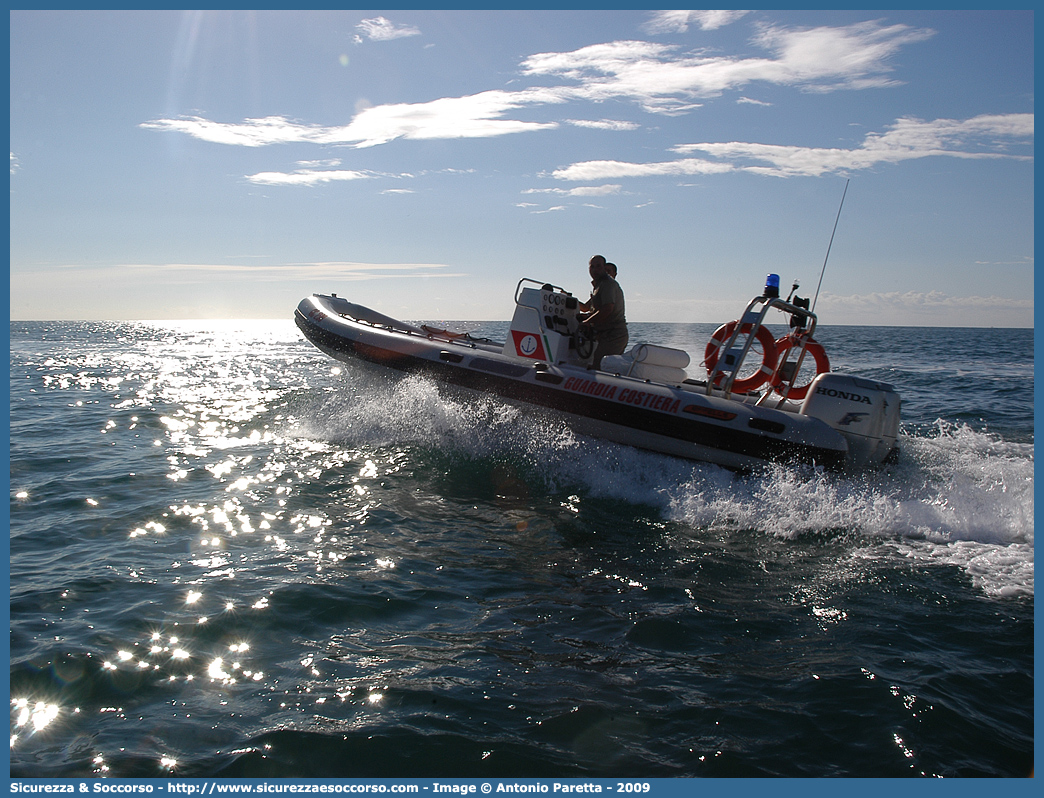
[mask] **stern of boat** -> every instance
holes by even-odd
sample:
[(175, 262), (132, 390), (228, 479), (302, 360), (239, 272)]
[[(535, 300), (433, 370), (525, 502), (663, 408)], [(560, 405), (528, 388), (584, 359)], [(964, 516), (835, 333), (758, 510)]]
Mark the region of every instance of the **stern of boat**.
[(899, 395), (891, 385), (857, 377), (829, 372), (817, 376), (811, 385), (800, 410), (801, 414), (819, 419), (841, 433), (848, 443), (850, 464), (857, 467), (882, 463), (895, 449), (899, 429), (901, 402)]

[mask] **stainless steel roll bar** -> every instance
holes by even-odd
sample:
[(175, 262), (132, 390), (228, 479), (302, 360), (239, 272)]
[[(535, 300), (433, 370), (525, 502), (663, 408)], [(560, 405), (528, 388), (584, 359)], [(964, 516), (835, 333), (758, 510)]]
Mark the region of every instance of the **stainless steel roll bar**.
[[(796, 364), (788, 376), (784, 371), (783, 392), (781, 396), (785, 399), (803, 363), (807, 342), (811, 339), (817, 323), (817, 315), (808, 309), (777, 297), (759, 296), (751, 300), (731, 335), (722, 347), (722, 354), (708, 374), (706, 391), (709, 396), (717, 387), (727, 398), (731, 395), (733, 385), (769, 310), (775, 308), (800, 320)], [(782, 363), (775, 363), (773, 377), (781, 372)], [(719, 375), (726, 375), (720, 387), (714, 384)], [(742, 336), (746, 336), (742, 346), (737, 349), (736, 342)], [(762, 404), (772, 392), (767, 392), (757, 403)]]

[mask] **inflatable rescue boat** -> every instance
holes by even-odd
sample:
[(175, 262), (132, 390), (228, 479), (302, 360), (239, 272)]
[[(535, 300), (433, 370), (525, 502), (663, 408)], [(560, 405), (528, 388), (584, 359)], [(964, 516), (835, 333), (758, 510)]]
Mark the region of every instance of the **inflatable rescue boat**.
[[(596, 370), (592, 365), (595, 345), (578, 319), (578, 299), (560, 287), (526, 278), (518, 282), (508, 339), (500, 342), (425, 325), (400, 321), (335, 295), (314, 294), (300, 302), (294, 319), (308, 341), (337, 361), (359, 360), (401, 372), (421, 374), (448, 385), (495, 395), (507, 401), (551, 410), (562, 415), (576, 432), (658, 452), (744, 470), (769, 462), (802, 462), (833, 468), (860, 468), (880, 464), (896, 452), (901, 400), (891, 385), (830, 371), (828, 356), (813, 336), (817, 320), (806, 299), (778, 297), (778, 277), (772, 275), (763, 295), (753, 298), (740, 318), (718, 327), (707, 344), (699, 380), (689, 375), (690, 357), (684, 350), (639, 342), (624, 354), (604, 357)], [(765, 323), (770, 310), (782, 313), (789, 324), (789, 333), (777, 340)]]

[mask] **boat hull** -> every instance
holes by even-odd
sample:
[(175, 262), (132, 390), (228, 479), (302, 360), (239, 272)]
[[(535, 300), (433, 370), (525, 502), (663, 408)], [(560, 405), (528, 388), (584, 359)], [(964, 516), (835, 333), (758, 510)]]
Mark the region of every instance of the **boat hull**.
[(849, 450), (844, 436), (817, 419), (711, 395), (697, 384), (672, 386), (570, 365), (556, 365), (505, 355), (497, 344), (447, 335), (398, 322), (392, 325), (387, 318), (333, 296), (315, 295), (300, 302), (294, 320), (308, 340), (333, 359), (348, 362), (358, 360), (410, 374), (421, 374), (446, 385), (499, 397), (508, 402), (549, 410), (561, 415), (577, 432), (648, 450), (742, 470), (772, 462), (802, 462), (834, 468), (846, 465)]

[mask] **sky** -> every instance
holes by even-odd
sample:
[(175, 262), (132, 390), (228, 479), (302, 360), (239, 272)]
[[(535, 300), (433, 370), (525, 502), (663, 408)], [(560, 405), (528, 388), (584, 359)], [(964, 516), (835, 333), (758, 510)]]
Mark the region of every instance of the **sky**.
[(815, 301), (821, 324), (1033, 327), (1033, 16), (1031, 11), (554, 11), (171, 11), (13, 11), (10, 20), (10, 309), (12, 319), (109, 319), (291, 318), (298, 301), (313, 293), (334, 293), (400, 318), (415, 320), (507, 320), (520, 278), (549, 282), (587, 299), (587, 260), (596, 253), (617, 264), (629, 321), (717, 323), (737, 318), (771, 272)]

